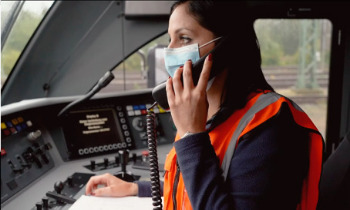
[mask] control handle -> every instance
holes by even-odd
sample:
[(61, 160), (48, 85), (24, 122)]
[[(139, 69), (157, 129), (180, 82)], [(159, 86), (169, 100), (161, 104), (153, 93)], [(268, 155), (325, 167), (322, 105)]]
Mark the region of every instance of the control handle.
[(30, 141), (34, 141), (39, 138), (42, 134), (40, 130), (38, 130), (30, 132), (27, 136), (27, 139)]
[(76, 200), (67, 196), (61, 194), (57, 194), (59, 193), (49, 191), (49, 192), (46, 193), (46, 196), (52, 198), (56, 199), (57, 201), (64, 202), (69, 204), (73, 204)]

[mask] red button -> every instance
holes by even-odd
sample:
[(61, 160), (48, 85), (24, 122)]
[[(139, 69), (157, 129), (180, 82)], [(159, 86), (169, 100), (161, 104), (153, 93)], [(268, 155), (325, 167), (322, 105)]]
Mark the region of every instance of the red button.
[(144, 115), (148, 114), (147, 113), (147, 110), (141, 110), (141, 114)]
[(18, 131), (13, 127), (10, 128), (10, 129), (12, 133), (13, 134), (14, 134)]
[(142, 156), (147, 156), (145, 157), (149, 156), (149, 151), (148, 150), (144, 150), (143, 152), (142, 150)]
[(5, 133), (3, 134), (7, 136), (10, 135), (10, 131), (7, 129), (2, 131)]
[(1, 148), (1, 156), (7, 155), (6, 154), (6, 152), (4, 148)]

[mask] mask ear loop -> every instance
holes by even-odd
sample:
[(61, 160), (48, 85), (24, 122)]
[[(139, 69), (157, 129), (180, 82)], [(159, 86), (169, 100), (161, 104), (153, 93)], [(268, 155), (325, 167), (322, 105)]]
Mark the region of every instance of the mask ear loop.
[(218, 37), (214, 39), (198, 47), (199, 48), (201, 48), (208, 45), (209, 44), (218, 40), (222, 38), (223, 37)]

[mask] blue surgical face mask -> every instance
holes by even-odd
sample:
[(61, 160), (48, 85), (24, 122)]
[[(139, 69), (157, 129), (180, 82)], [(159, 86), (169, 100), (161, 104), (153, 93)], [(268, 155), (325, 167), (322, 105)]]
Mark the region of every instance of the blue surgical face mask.
[(171, 77), (173, 77), (175, 73), (175, 72), (179, 67), (184, 65), (184, 64), (187, 60), (191, 60), (194, 63), (200, 59), (199, 50), (199, 48), (203, 47), (221, 38), (222, 37), (218, 37), (218, 38), (212, 40), (198, 47), (198, 43), (189, 45), (183, 47), (177, 48), (164, 48), (164, 56), (165, 64), (167, 71)]

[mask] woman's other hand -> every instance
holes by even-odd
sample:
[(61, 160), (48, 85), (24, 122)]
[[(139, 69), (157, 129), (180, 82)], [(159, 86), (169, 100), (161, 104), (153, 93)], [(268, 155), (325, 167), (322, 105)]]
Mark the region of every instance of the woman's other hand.
[[(202, 132), (206, 130), (205, 128), (208, 114), (208, 105), (206, 89), (210, 74), (212, 63), (211, 53), (206, 59), (198, 82), (197, 86), (194, 85), (192, 77), (192, 65), (191, 61), (187, 61), (184, 66), (179, 68), (175, 73), (173, 78), (169, 78), (166, 86), (168, 102), (170, 107), (171, 114), (179, 135), (179, 136), (183, 136), (186, 132), (197, 133)], [(181, 75), (183, 75), (183, 84), (181, 79)]]
[[(138, 186), (136, 183), (128, 182), (122, 180), (112, 175), (112, 174), (107, 173), (105, 174), (91, 177), (87, 184), (86, 185), (86, 195), (92, 195), (102, 197), (117, 197), (134, 196), (138, 194)], [(104, 186), (102, 187), (98, 186), (100, 185)]]

